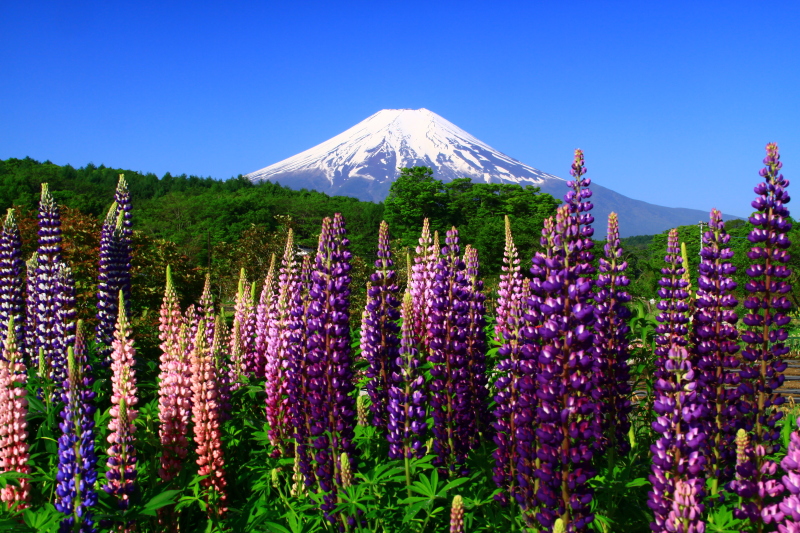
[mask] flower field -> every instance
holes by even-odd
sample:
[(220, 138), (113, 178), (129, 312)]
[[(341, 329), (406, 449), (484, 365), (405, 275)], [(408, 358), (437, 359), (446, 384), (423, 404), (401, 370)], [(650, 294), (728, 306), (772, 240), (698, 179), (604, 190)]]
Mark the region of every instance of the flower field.
[(166, 270), (155, 358), (141, 355), (131, 317), (131, 246), (135, 209), (123, 176), (100, 234), (95, 320), (89, 325), (77, 319), (75, 280), (63, 256), (59, 207), (45, 184), (39, 206), (37, 251), (26, 263), (14, 210), (10, 210), (0, 233), (0, 495), (0, 531), (16, 532), (442, 532), (763, 532), (800, 533), (800, 411), (781, 394), (790, 346), (789, 197), (776, 144), (768, 144), (749, 220), (748, 282), (737, 289), (729, 237), (719, 211), (713, 209), (703, 238), (699, 268), (691, 272), (677, 229), (670, 232), (653, 315), (631, 304), (616, 214), (609, 216), (606, 242), (593, 242), (592, 194), (581, 150), (576, 151), (563, 205), (543, 225), (539, 249), (533, 257), (519, 257), (508, 217), (502, 273), (496, 292), (483, 287), (478, 249), (460, 244), (457, 227), (441, 235), (424, 222), (417, 247), (403, 261), (408, 271), (398, 276), (388, 223), (381, 223), (365, 307), (351, 305), (351, 259), (345, 219), (338, 213), (323, 221), (316, 253), (299, 254), (290, 228), (282, 256), (273, 255), (266, 279), (248, 280), (243, 268), (231, 314), (212, 295), (210, 277), (192, 305), (182, 306), (169, 266)]

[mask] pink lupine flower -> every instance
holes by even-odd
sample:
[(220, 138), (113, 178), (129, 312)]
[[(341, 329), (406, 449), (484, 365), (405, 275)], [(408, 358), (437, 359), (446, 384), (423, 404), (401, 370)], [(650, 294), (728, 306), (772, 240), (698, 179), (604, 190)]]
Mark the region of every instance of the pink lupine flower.
[(135, 359), (136, 354), (131, 336), (131, 329), (127, 318), (123, 291), (120, 289), (117, 324), (112, 343), (111, 362), (111, 379), (112, 389), (109, 427), (110, 433), (107, 439), (110, 445), (107, 451), (108, 456), (106, 477), (108, 481), (103, 490), (116, 496), (120, 509), (128, 509), (135, 489), (136, 469), (136, 455), (134, 446), (135, 420), (139, 414), (136, 407), (138, 403), (136, 382)]
[(160, 428), (159, 432), (162, 448), (161, 465), (158, 476), (164, 481), (169, 481), (175, 478), (180, 470), (188, 452), (187, 436), (191, 411), (191, 398), (190, 371), (187, 354), (184, 350), (186, 329), (180, 309), (178, 298), (173, 285), (170, 270), (168, 266), (166, 290), (161, 310), (160, 337), (162, 341), (161, 348), (162, 352), (159, 381), (159, 412)]
[(241, 378), (249, 372), (252, 366), (248, 359), (254, 346), (254, 337), (251, 339), (249, 323), (254, 312), (252, 298), (251, 288), (244, 268), (241, 268), (234, 314), (230, 347), (232, 370), (231, 378), (235, 386), (237, 382), (241, 382)]
[(200, 484), (209, 491), (206, 494), (207, 512), (209, 516), (221, 517), (227, 510), (224, 506), (226, 498), (225, 490), (226, 486), (224, 462), (220, 429), (219, 386), (216, 370), (210, 348), (206, 342), (204, 322), (199, 322), (191, 357), (193, 406), (192, 411), (192, 418), (194, 429), (194, 440), (197, 445), (198, 476), (207, 476)]
[[(17, 343), (13, 314), (8, 321), (8, 330), (0, 363), (0, 473), (13, 471), (24, 474), (30, 473), (26, 418), (27, 412), (26, 383), (27, 375)], [(19, 486), (9, 484), (0, 491), (0, 501), (7, 502), (10, 507), (16, 503), (18, 510), (29, 507), (30, 493), (28, 478), (18, 478)]]
[(270, 313), (276, 297), (276, 289), (274, 281), (275, 261), (276, 257), (274, 253), (271, 256), (269, 269), (264, 281), (258, 304), (256, 305), (255, 322), (255, 349), (253, 361), (253, 368), (256, 377), (263, 379), (266, 375), (266, 364), (269, 335), (268, 326), (270, 319)]

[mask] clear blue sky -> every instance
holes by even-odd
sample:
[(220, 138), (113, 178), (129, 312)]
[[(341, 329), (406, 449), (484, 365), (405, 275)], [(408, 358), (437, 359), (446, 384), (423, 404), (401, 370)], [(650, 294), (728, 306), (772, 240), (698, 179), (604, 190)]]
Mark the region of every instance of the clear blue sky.
[(585, 149), (590, 178), (625, 195), (663, 205), (709, 209), (715, 206), (730, 214), (747, 214), (767, 141), (779, 142), (788, 179), (800, 173), (800, 1), (656, 2), (435, 2), (365, 2), (0, 2), (0, 158), (29, 157), (77, 166), (91, 162), (164, 175), (166, 171), (224, 178), (256, 170), (318, 144), (383, 108), (429, 108), (504, 153), (547, 172), (567, 177), (574, 147)]

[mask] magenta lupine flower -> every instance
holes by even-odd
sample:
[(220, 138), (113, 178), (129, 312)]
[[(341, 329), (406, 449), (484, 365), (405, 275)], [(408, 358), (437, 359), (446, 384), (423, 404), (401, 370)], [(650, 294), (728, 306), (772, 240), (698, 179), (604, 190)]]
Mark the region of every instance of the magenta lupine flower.
[(416, 255), (414, 259), (414, 264), (411, 268), (412, 272), (407, 283), (413, 300), (414, 318), (414, 335), (419, 338), (427, 349), (428, 339), (427, 323), (430, 303), (432, 299), (431, 289), (435, 273), (435, 266), (439, 259), (438, 245), (435, 247), (431, 237), (429, 221), (426, 217), (423, 223), (422, 233), (419, 239), (419, 244), (416, 248)]
[(309, 428), (314, 450), (315, 471), (320, 491), (324, 493), (321, 507), (329, 521), (334, 519), (332, 514), (336, 505), (338, 487), (342, 486), (338, 460), (343, 452), (353, 457), (356, 451), (353, 441), (356, 415), (350, 342), (349, 309), (351, 254), (342, 216), (336, 213), (332, 221), (326, 218), (320, 235), (315, 268), (312, 274), (308, 305), (306, 309), (306, 364), (309, 410)]
[[(660, 297), (657, 333), (654, 410), (657, 416), (652, 428), (661, 435), (651, 447), (652, 457), (652, 474), (649, 478), (653, 487), (649, 494), (648, 506), (654, 511), (654, 521), (650, 526), (655, 531), (669, 531), (671, 513), (681, 496), (677, 493), (679, 481), (686, 484), (693, 495), (696, 501), (702, 501), (704, 493), (704, 471), (705, 467), (703, 421), (704, 411), (696, 392), (696, 375), (686, 346), (688, 342), (688, 310), (686, 286), (677, 230), (673, 229), (669, 233), (666, 261), (667, 267), (663, 268), (659, 292)], [(699, 530), (702, 526), (702, 505), (698, 504), (701, 511), (679, 531)]]
[[(232, 413), (232, 396), (228, 355), (230, 343), (230, 333), (227, 324), (221, 314), (216, 316), (213, 330), (214, 334), (211, 344), (211, 350), (218, 378), (220, 418), (223, 421), (230, 420)], [(207, 320), (204, 324), (208, 324)]]
[(424, 376), (420, 368), (421, 359), (419, 353), (420, 343), (414, 332), (414, 320), (413, 299), (410, 292), (406, 292), (401, 309), (402, 330), (401, 335), (401, 343), (395, 366), (396, 370), (391, 377), (392, 384), (389, 390), (387, 437), (389, 444), (389, 457), (393, 459), (423, 458), (426, 450), (423, 442), (427, 428), (425, 419), (427, 399), (424, 388)]
[(703, 512), (703, 506), (698, 503), (698, 496), (696, 492), (697, 485), (683, 480), (678, 480), (675, 485), (675, 494), (672, 505), (672, 508), (667, 518), (666, 527), (665, 531), (672, 533), (704, 533), (705, 529), (705, 523), (699, 520)]
[(269, 318), (267, 326), (266, 376), (267, 410), (267, 419), (270, 427), (269, 432), (270, 441), (279, 453), (285, 456), (291, 456), (287, 441), (293, 434), (289, 412), (289, 382), (287, 374), (292, 355), (299, 347), (291, 342), (295, 333), (296, 320), (292, 313), (298, 301), (300, 289), (299, 278), (292, 230), (290, 228), (278, 276), (277, 295), (269, 312)]
[(397, 323), (400, 313), (398, 308), (400, 303), (397, 297), (399, 291), (391, 251), (388, 224), (383, 220), (380, 225), (377, 258), (375, 262), (376, 271), (371, 275), (360, 340), (361, 353), (368, 363), (366, 389), (371, 401), (370, 409), (372, 416), (372, 425), (385, 430), (388, 422), (387, 406), (389, 402), (389, 391), (392, 381), (391, 376), (398, 372), (397, 363), (400, 327)]
[(34, 357), (38, 359), (40, 351), (44, 357), (43, 367), (48, 370), (49, 377), (55, 381), (58, 387), (64, 378), (65, 354), (61, 353), (60, 339), (56, 330), (57, 312), (56, 298), (59, 291), (58, 284), (58, 273), (61, 261), (61, 221), (58, 207), (49, 191), (47, 184), (42, 184), (42, 190), (38, 216), (39, 224), (38, 236), (37, 267), (35, 273), (35, 284), (33, 288), (35, 296), (32, 300), (34, 307), (28, 309), (28, 314), (35, 314), (35, 336)]
[(262, 379), (266, 377), (267, 356), (269, 335), (268, 328), (269, 330), (270, 313), (274, 305), (274, 301), (277, 296), (274, 280), (275, 276), (275, 255), (274, 252), (271, 256), (269, 269), (263, 284), (255, 314), (255, 336), (253, 365), (255, 376)]
[(23, 314), (25, 305), (24, 292), (25, 288), (24, 279), (25, 264), (21, 256), (21, 239), (13, 209), (9, 209), (0, 234), (0, 324), (6, 325), (10, 319), (14, 318), (16, 342), (18, 347), (24, 342), (24, 323)]
[(597, 340), (601, 355), (599, 363), (603, 369), (598, 374), (597, 384), (600, 394), (601, 409), (605, 416), (603, 420), (603, 429), (613, 453), (625, 454), (629, 449), (629, 440), (627, 436), (630, 426), (629, 415), (631, 410), (628, 360), (629, 352), (627, 336), (630, 330), (627, 323), (630, 313), (625, 305), (631, 298), (624, 288), (630, 284), (625, 274), (627, 262), (622, 259), (622, 249), (620, 245), (617, 213), (611, 213), (608, 220), (607, 242), (604, 248), (604, 257), (599, 258), (599, 273), (596, 283), (597, 291), (594, 296)]
[(124, 293), (120, 289), (119, 297), (117, 325), (112, 345), (111, 362), (111, 381), (112, 387), (108, 442), (110, 446), (107, 451), (108, 456), (106, 477), (108, 482), (103, 488), (108, 493), (117, 497), (119, 509), (129, 509), (131, 498), (135, 490), (136, 471), (135, 430), (134, 422), (139, 414), (136, 407), (138, 403), (135, 365), (136, 361), (136, 354), (131, 336), (131, 330), (125, 309)]
[[(500, 375), (495, 382), (494, 436), (494, 441), (497, 447), (494, 453), (495, 464), (493, 472), (493, 481), (504, 490), (495, 498), (503, 504), (509, 503), (509, 496), (515, 497), (517, 492), (517, 464), (519, 460), (517, 432), (518, 419), (522, 416), (522, 406), (520, 402), (520, 380), (522, 376), (520, 365), (523, 357), (522, 349), (527, 342), (521, 331), (525, 326), (524, 317), (530, 291), (529, 283), (522, 277), (517, 249), (513, 241), (509, 218), (505, 216), (505, 249), (497, 299), (495, 334), (497, 341), (501, 343), (498, 353), (499, 359), (496, 370)], [(533, 439), (533, 429), (528, 427), (529, 438), (528, 443)], [(525, 409), (530, 417), (533, 413), (533, 409)], [(532, 470), (528, 475), (532, 477)]]
[(750, 294), (744, 301), (744, 306), (748, 311), (742, 320), (748, 328), (740, 337), (747, 345), (742, 352), (742, 366), (740, 374), (740, 404), (743, 414), (745, 428), (752, 432), (754, 453), (753, 481), (758, 492), (745, 500), (737, 516), (754, 521), (760, 518), (766, 523), (773, 521), (777, 510), (774, 500), (782, 491), (781, 483), (774, 479), (776, 465), (767, 456), (778, 452), (780, 432), (776, 424), (783, 414), (780, 410), (772, 408), (783, 404), (784, 398), (776, 392), (783, 383), (783, 372), (787, 364), (780, 359), (790, 350), (784, 342), (788, 337), (785, 327), (791, 319), (786, 314), (792, 305), (786, 295), (790, 292), (791, 286), (787, 280), (791, 273), (788, 267), (790, 242), (787, 235), (791, 227), (786, 206), (790, 199), (785, 189), (789, 183), (780, 173), (781, 165), (777, 144), (771, 143), (766, 146), (767, 154), (760, 174), (765, 180), (753, 189), (758, 196), (751, 204), (756, 211), (749, 220), (753, 227), (747, 238), (753, 245), (747, 255), (753, 262), (746, 272), (751, 279), (744, 286)]
[(588, 301), (592, 288), (591, 280), (584, 276), (586, 269), (579, 259), (586, 246), (579, 235), (576, 217), (570, 216), (568, 204), (558, 208), (555, 221), (546, 226), (542, 236), (546, 251), (537, 253), (533, 259), (531, 291), (536, 297), (541, 323), (538, 333), (541, 337), (537, 394), (538, 400), (536, 432), (540, 464), (536, 472), (538, 483), (537, 498), (541, 505), (536, 515), (542, 526), (551, 527), (559, 516), (570, 531), (583, 531), (594, 517), (589, 508), (593, 493), (587, 483), (594, 473), (591, 462), (597, 441), (601, 438), (593, 380), (595, 362), (593, 326), (594, 308)]
[(221, 437), (217, 374), (212, 355), (206, 340), (204, 322), (200, 322), (198, 326), (191, 358), (192, 378), (192, 416), (194, 440), (197, 445), (198, 476), (207, 476), (200, 484), (209, 491), (206, 493), (207, 513), (209, 517), (220, 517), (228, 511), (225, 506), (226, 494), (225, 464)]
[(782, 485), (788, 493), (783, 498), (778, 507), (783, 516), (778, 526), (780, 533), (794, 533), (800, 531), (800, 433), (794, 431), (791, 435), (786, 456), (782, 460), (780, 465), (786, 473), (782, 478)]
[(463, 259), (466, 267), (468, 300), (469, 304), (467, 338), (467, 355), (468, 359), (467, 370), (471, 411), (473, 415), (473, 426), (470, 448), (475, 450), (480, 444), (481, 440), (480, 435), (488, 436), (491, 431), (490, 413), (488, 409), (488, 399), (489, 393), (486, 372), (486, 337), (485, 302), (486, 296), (483, 292), (483, 281), (479, 279), (479, 259), (477, 249), (468, 245), (465, 251)]
[[(7, 333), (0, 361), (0, 473), (9, 472), (30, 474), (27, 422), (28, 405), (26, 395), (27, 370), (22, 360), (22, 355), (18, 348), (14, 314), (12, 314), (7, 322)], [(0, 501), (7, 502), (8, 506), (16, 505), (18, 509), (28, 508), (30, 499), (30, 487), (28, 477), (18, 478), (19, 487), (9, 484), (0, 491)]]
[(726, 483), (733, 479), (735, 460), (734, 439), (739, 426), (738, 393), (739, 376), (736, 370), (739, 364), (735, 355), (739, 348), (737, 343), (738, 333), (735, 324), (739, 320), (734, 310), (738, 302), (731, 292), (737, 287), (731, 277), (736, 269), (730, 262), (734, 252), (726, 246), (731, 238), (725, 231), (720, 212), (714, 208), (711, 212), (709, 230), (703, 236), (702, 259), (699, 268), (698, 287), (695, 304), (696, 308), (693, 325), (698, 371), (698, 395), (705, 408), (708, 421), (706, 432), (709, 450), (707, 467), (712, 481), (712, 494), (716, 494), (719, 483)]
[(433, 298), (430, 304), (428, 320), (429, 348), (430, 352), (428, 359), (431, 364), (430, 403), (433, 419), (433, 453), (437, 456), (433, 463), (452, 472), (461, 472), (465, 465), (475, 425), (475, 417), (470, 396), (469, 356), (466, 337), (469, 331), (470, 309), (469, 301), (470, 289), (465, 265), (459, 254), (458, 231), (454, 227), (447, 232), (446, 243), (441, 249), (441, 257), (436, 266), (436, 276), (431, 290)]
[(162, 341), (160, 346), (161, 350), (159, 382), (159, 418), (160, 424), (159, 433), (162, 449), (159, 473), (161, 480), (166, 482), (175, 478), (181, 469), (188, 452), (188, 442), (187, 438), (191, 413), (192, 394), (191, 389), (191, 371), (181, 332), (186, 330), (177, 295), (173, 283), (169, 265), (167, 269), (165, 294), (160, 312), (159, 337)]

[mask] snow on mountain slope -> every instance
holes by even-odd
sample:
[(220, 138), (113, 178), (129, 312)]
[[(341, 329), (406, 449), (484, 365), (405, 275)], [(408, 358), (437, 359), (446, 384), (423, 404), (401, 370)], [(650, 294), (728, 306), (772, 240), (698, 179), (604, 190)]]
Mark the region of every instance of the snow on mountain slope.
[[(363, 200), (382, 201), (388, 194), (391, 184), (399, 174), (399, 168), (417, 166), (433, 167), (435, 177), (445, 182), (468, 176), (475, 182), (494, 183), (515, 183), (540, 187), (542, 191), (561, 199), (567, 190), (565, 180), (532, 167), (501, 153), (435, 113), (424, 109), (386, 109), (378, 112), (340, 134), (314, 147), (289, 158), (246, 175), (252, 181), (270, 180), (295, 189), (307, 188), (333, 195), (353, 196)], [(596, 238), (605, 236), (607, 215), (613, 211), (618, 213), (622, 236), (654, 234), (679, 225), (686, 225), (708, 220), (708, 213), (699, 210), (663, 207), (632, 199), (593, 183), (593, 196)], [(565, 171), (569, 169), (572, 153), (565, 154)]]

